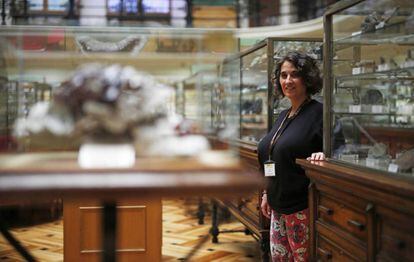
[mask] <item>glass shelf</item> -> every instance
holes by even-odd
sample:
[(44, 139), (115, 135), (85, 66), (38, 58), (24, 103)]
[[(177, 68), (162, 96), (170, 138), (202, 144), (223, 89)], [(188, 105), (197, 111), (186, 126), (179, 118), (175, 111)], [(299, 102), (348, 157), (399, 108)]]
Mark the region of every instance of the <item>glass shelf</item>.
[(405, 19), (404, 21), (395, 23), (393, 24), (389, 24), (372, 32), (364, 32), (360, 31), (352, 32), (350, 36), (345, 37), (337, 39), (335, 39), (335, 43), (336, 47), (341, 46), (354, 45), (366, 45), (389, 44), (394, 44), (403, 45), (410, 44), (408, 45), (414, 44), (414, 31), (409, 31), (405, 29)]
[[(408, 67), (406, 68), (401, 68), (389, 70), (379, 71), (367, 73), (363, 73), (350, 75), (341, 75), (334, 77), (338, 81), (346, 81), (350, 80), (354, 81), (359, 80), (388, 80), (386, 81), (395, 80), (414, 80), (414, 67)], [(407, 74), (409, 75), (404, 75)]]

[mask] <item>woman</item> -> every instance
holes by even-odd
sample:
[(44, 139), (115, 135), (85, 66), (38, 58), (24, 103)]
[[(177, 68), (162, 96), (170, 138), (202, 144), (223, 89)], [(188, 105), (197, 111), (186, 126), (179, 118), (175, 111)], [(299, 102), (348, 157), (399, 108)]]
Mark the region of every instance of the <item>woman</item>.
[(278, 62), (275, 71), (275, 81), (276, 91), (290, 100), (291, 108), (281, 112), (272, 129), (260, 142), (258, 146), (258, 156), (260, 164), (268, 180), (267, 190), (263, 192), (261, 207), (262, 214), (271, 220), (270, 237), (270, 248), (273, 261), (308, 261), (308, 237), (309, 225), (308, 192), (309, 179), (307, 178), (303, 169), (294, 162), (298, 158), (306, 158), (310, 160), (325, 160), (322, 152), (322, 130), (323, 108), (322, 104), (312, 99), (311, 95), (318, 93), (322, 87), (322, 81), (316, 60), (305, 54), (297, 51), (289, 53)]

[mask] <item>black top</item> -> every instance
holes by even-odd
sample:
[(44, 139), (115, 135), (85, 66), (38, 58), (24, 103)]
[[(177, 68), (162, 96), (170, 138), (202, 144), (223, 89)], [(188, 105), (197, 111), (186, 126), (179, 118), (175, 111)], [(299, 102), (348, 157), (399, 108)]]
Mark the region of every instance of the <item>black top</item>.
[[(315, 152), (322, 152), (323, 148), (323, 105), (315, 100), (310, 100), (299, 112), (294, 118), (289, 118), (285, 121), (282, 134), (277, 140), (271, 155), (271, 159), (275, 162), (276, 177), (268, 177), (267, 195), (269, 204), (276, 212), (283, 214), (291, 214), (307, 208), (308, 206), (308, 190), (309, 180), (306, 176), (304, 170), (294, 162), (298, 158), (306, 158)], [(269, 145), (273, 136), (288, 112), (288, 109), (281, 112), (272, 129), (258, 144), (258, 157), (262, 170), (264, 162), (268, 160), (269, 156)]]

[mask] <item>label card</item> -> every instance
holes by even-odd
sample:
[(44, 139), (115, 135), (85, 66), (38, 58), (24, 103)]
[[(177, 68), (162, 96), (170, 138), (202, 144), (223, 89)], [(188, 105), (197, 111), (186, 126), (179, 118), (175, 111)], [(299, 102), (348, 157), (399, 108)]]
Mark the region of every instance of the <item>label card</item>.
[(390, 172), (397, 173), (399, 168), (400, 167), (396, 164), (392, 163), (390, 163), (388, 167), (388, 171)]
[(276, 176), (275, 169), (275, 162), (271, 160), (269, 160), (264, 163), (264, 173), (266, 177), (272, 177)]

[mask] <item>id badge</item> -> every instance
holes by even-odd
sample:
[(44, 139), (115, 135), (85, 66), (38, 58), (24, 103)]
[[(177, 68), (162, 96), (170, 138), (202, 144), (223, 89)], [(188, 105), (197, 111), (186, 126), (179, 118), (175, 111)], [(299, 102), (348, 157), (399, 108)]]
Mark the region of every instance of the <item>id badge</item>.
[(269, 160), (264, 163), (264, 175), (267, 177), (272, 177), (276, 176), (275, 169), (275, 162), (271, 160)]

